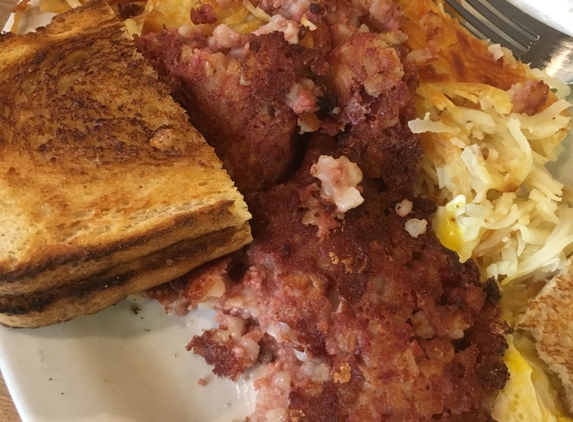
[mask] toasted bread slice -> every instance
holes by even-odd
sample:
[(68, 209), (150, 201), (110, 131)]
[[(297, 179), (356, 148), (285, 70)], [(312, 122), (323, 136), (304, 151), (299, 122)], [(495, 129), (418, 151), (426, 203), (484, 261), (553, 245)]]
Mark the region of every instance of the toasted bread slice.
[(517, 322), (516, 329), (528, 331), (535, 338), (536, 349), (539, 356), (559, 378), (563, 386), (564, 398), (568, 408), (569, 412), (573, 413), (573, 268), (570, 267), (567, 273), (555, 276), (543, 288), (528, 304), (526, 311)]
[(78, 282), (73, 282), (48, 290), (13, 296), (0, 296), (0, 324), (15, 327), (35, 328), (65, 321), (79, 316), (92, 314), (118, 302), (129, 295), (177, 278), (206, 262), (227, 254), (243, 246), (250, 233), (248, 222), (238, 227), (231, 227), (193, 239), (185, 240), (150, 255)]
[[(95, 1), (54, 18), (49, 26), (24, 35), (0, 34), (0, 222), (0, 295), (24, 294), (52, 288), (81, 279), (166, 248), (175, 243), (232, 227), (242, 227), (250, 217), (243, 199), (212, 149), (189, 123), (183, 109), (172, 100), (167, 87), (157, 81), (157, 76), (136, 51), (122, 24), (105, 2)], [(245, 237), (236, 247), (251, 241), (249, 230), (239, 230)]]

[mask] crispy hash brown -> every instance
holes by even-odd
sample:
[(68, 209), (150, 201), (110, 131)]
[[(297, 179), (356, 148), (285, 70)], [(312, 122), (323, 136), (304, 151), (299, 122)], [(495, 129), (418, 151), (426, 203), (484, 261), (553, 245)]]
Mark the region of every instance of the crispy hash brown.
[(514, 59), (510, 52), (497, 45), (490, 45), (474, 38), (441, 8), (440, 2), (403, 1), (402, 27), (408, 36), (407, 44), (413, 48), (411, 55), (419, 70), (420, 85), (416, 102), (419, 118), (408, 125), (420, 135), (425, 152), (419, 188), (440, 205), (431, 224), (443, 244), (458, 252), (462, 261), (473, 259), (480, 268), (483, 278), (494, 277), (501, 283), (503, 317), (518, 330), (508, 337), (509, 348), (504, 358), (512, 377), (496, 399), (492, 415), (499, 421), (514, 421), (525, 415), (532, 420), (570, 420), (561, 415), (571, 412), (573, 402), (571, 348), (567, 332), (571, 265), (570, 258), (573, 247), (573, 203), (564, 185), (549, 173), (546, 164), (556, 160), (563, 149), (561, 143), (571, 127), (567, 86)]
[(432, 220), (433, 228), (443, 244), (458, 252), (462, 261), (472, 259), (480, 267), (482, 278), (493, 277), (501, 282), (503, 317), (518, 330), (508, 337), (509, 348), (504, 358), (512, 377), (495, 401), (492, 416), (501, 421), (519, 420), (524, 414), (531, 420), (571, 420), (561, 415), (572, 409), (570, 346), (566, 328), (569, 310), (570, 258), (573, 247), (573, 206), (569, 191), (546, 169), (546, 164), (556, 160), (563, 149), (561, 143), (571, 127), (570, 103), (564, 99), (570, 94), (569, 87), (537, 70), (515, 60), (508, 50), (476, 39), (444, 10), (441, 2), (401, 1), (404, 11), (401, 21), (420, 79), (416, 102), (419, 118), (408, 125), (419, 134), (425, 151), (419, 188), (440, 205)]
[[(497, 45), (489, 45), (473, 37), (461, 25), (432, 2), (417, 0), (404, 2), (403, 28), (408, 37), (406, 44), (414, 50), (409, 56), (416, 64), (420, 80), (416, 105), (420, 118), (409, 124), (413, 131), (420, 133), (425, 153), (420, 189), (441, 206), (434, 220), (434, 228), (442, 242), (459, 253), (462, 261), (472, 258), (476, 261), (485, 277), (494, 277), (508, 286), (514, 286), (535, 275), (537, 279), (568, 266), (567, 257), (572, 250), (573, 228), (569, 224), (573, 209), (563, 196), (563, 185), (552, 177), (544, 166), (547, 162), (556, 160), (562, 148), (560, 144), (570, 127), (569, 103), (563, 98), (569, 90), (514, 59), (510, 52)], [(555, 86), (553, 91), (538, 75)]]
[(166, 29), (154, 27), (158, 15), (151, 15), (137, 44), (214, 147), (246, 196), (253, 218), (254, 243), (248, 249), (194, 272), (172, 284), (149, 291), (174, 314), (197, 304), (216, 308), (219, 327), (191, 340), (187, 348), (205, 357), (217, 375), (236, 379), (249, 367), (262, 362), (254, 385), (258, 390), (257, 407), (250, 421), (490, 420), (491, 403), (509, 377), (503, 359), (507, 326), (500, 318), (499, 291), (494, 280), (481, 284), (479, 271), (471, 260), (461, 264), (456, 254), (444, 247), (426, 227), (435, 205), (414, 195), (421, 168), (422, 145), (407, 123), (417, 117), (414, 100), (418, 85), (419, 59), (404, 42), (400, 4), (390, 1), (327, 1), (312, 3), (283, 1), (251, 3), (197, 3), (189, 13), (190, 21), (181, 24), (181, 16), (169, 27), (169, 2), (153, 2)]

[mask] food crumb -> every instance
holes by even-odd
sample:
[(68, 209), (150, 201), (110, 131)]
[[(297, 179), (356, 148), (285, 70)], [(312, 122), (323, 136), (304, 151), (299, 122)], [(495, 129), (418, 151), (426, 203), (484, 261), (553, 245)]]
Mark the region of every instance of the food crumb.
[(489, 44), (488, 50), (491, 52), (494, 59), (495, 60), (497, 60), (503, 57), (504, 56), (504, 52), (500, 44), (491, 44), (490, 46)]
[(425, 233), (428, 222), (424, 219), (418, 219), (414, 218), (409, 220), (405, 223), (405, 229), (412, 237), (416, 238), (420, 235)]
[(131, 311), (136, 315), (138, 314), (141, 309), (138, 305), (132, 304), (131, 307)]
[(347, 362), (343, 363), (334, 374), (334, 381), (338, 383), (346, 383), (350, 381), (351, 379), (351, 370), (350, 366)]
[(404, 217), (409, 214), (412, 210), (413, 206), (413, 203), (407, 199), (405, 199), (395, 205), (395, 213), (401, 217)]
[(199, 378), (199, 380), (197, 382), (198, 385), (202, 386), (206, 386), (208, 381), (203, 378)]
[(149, 332), (152, 331), (148, 328), (145, 328), (144, 330), (145, 332)]

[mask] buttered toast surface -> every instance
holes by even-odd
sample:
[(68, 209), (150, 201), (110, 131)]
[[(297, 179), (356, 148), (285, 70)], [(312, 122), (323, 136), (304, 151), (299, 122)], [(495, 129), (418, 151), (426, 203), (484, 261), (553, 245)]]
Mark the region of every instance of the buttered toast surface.
[[(170, 98), (168, 88), (158, 82), (156, 74), (146, 65), (110, 8), (104, 2), (93, 2), (79, 9), (57, 16), (49, 26), (25, 35), (0, 34), (0, 222), (0, 294), (24, 294), (46, 289), (94, 274), (162, 249), (174, 243), (245, 223), (250, 217), (243, 200), (211, 148), (188, 122), (186, 113)], [(251, 240), (248, 233), (242, 243)]]

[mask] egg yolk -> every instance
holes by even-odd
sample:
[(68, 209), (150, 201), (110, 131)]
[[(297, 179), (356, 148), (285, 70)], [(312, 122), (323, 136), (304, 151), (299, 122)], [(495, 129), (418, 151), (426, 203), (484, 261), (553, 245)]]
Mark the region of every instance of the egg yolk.
[(449, 249), (459, 252), (462, 248), (464, 243), (462, 230), (456, 220), (453, 216), (448, 215), (440, 221), (438, 227), (436, 234), (438, 238), (443, 245)]

